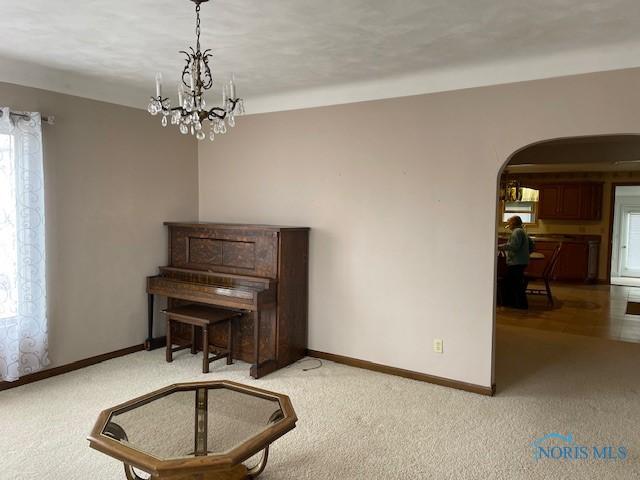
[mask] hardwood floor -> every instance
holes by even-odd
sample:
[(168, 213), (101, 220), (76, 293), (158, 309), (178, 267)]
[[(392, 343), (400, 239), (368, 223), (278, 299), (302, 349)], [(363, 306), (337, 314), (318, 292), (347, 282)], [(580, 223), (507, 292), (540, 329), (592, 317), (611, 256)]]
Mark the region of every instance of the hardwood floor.
[(603, 338), (640, 343), (640, 315), (626, 314), (627, 302), (640, 302), (640, 287), (607, 285), (560, 284), (555, 282), (552, 286), (555, 303), (554, 307), (548, 306), (544, 296), (529, 296), (529, 311), (524, 311), (501, 307), (497, 307), (496, 320), (498, 325), (506, 325)]

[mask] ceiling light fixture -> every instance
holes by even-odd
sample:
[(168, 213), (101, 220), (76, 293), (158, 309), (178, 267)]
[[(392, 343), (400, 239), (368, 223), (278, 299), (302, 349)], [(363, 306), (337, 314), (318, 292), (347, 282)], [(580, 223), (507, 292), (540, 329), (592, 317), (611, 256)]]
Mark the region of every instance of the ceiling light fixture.
[(178, 106), (171, 108), (170, 99), (162, 96), (162, 73), (156, 73), (156, 96), (151, 98), (148, 108), (149, 113), (153, 115), (162, 114), (161, 124), (164, 128), (170, 120), (172, 125), (177, 125), (181, 133), (195, 135), (198, 140), (203, 140), (206, 136), (204, 129), (204, 124), (207, 119), (210, 123), (209, 140), (214, 140), (216, 134), (224, 134), (227, 130), (227, 125), (232, 128), (235, 124), (235, 116), (244, 114), (244, 100), (237, 97), (236, 87), (233, 78), (222, 87), (222, 105), (208, 109), (203, 93), (213, 87), (214, 80), (209, 64), (211, 50), (207, 49), (202, 52), (200, 46), (200, 10), (201, 4), (209, 0), (190, 0), (196, 4), (196, 48), (189, 47), (189, 51), (179, 51), (186, 55), (186, 65), (182, 72), (178, 87)]
[(521, 185), (519, 181), (515, 179), (504, 179), (501, 183), (500, 194), (500, 199), (506, 202), (517, 202), (521, 201), (522, 197), (522, 189)]

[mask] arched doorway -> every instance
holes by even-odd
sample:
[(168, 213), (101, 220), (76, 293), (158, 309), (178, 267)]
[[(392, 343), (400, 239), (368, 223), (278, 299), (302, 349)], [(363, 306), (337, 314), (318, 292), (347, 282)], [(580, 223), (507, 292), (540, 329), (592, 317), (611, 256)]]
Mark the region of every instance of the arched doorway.
[[(497, 274), (494, 355), (494, 380), (500, 390), (531, 375), (537, 367), (532, 359), (518, 372), (517, 365), (505, 366), (500, 363), (500, 348), (520, 348), (531, 357), (536, 357), (538, 348), (543, 353), (550, 342), (557, 346), (564, 343), (577, 344), (573, 336), (604, 340), (640, 343), (640, 315), (633, 312), (640, 312), (640, 134), (617, 134), (556, 138), (533, 143), (516, 150), (506, 161), (499, 173), (496, 209), (496, 238), (498, 244), (508, 244), (509, 234), (503, 227), (505, 220), (516, 215), (523, 220), (525, 230), (533, 238), (535, 246), (525, 271), (525, 285), (528, 308), (518, 309), (504, 299), (505, 259), (498, 256), (496, 270)], [(629, 239), (633, 240), (633, 254), (624, 256), (627, 261), (623, 275), (637, 275), (637, 285), (620, 285), (612, 275), (621, 273), (614, 267), (621, 264), (622, 247), (629, 249)], [(519, 338), (527, 338), (520, 346), (507, 344)], [(501, 339), (501, 330), (504, 335), (511, 334), (510, 340)], [(624, 211), (620, 206), (620, 197), (628, 208)]]

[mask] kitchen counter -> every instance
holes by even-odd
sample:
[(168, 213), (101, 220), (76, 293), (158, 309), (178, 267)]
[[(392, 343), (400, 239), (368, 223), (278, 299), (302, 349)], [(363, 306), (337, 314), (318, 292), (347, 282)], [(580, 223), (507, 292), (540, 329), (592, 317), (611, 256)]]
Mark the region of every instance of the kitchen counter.
[[(546, 257), (550, 258), (557, 247), (562, 244), (557, 264), (552, 277), (554, 280), (592, 282), (597, 281), (599, 253), (601, 239), (601, 235), (571, 234), (535, 233), (529, 235), (535, 243), (535, 251), (541, 253)], [(528, 271), (531, 275), (541, 277), (545, 264), (531, 265)], [(499, 243), (505, 243), (509, 236), (509, 232), (499, 234)]]
[[(529, 233), (529, 237), (536, 241), (563, 242), (601, 242), (601, 235), (573, 234), (534, 233)], [(508, 239), (509, 235), (509, 232), (504, 232), (497, 235), (501, 239)]]

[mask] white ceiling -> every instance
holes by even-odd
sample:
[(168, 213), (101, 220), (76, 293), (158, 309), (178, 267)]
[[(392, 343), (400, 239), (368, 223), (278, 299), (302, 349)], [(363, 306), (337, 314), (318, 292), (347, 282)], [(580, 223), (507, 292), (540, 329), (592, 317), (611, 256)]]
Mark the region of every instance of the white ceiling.
[[(634, 0), (243, 0), (214, 0), (202, 5), (202, 46), (214, 49), (214, 75), (223, 80), (234, 72), (248, 105), (254, 112), (397, 96), (592, 71), (640, 66), (640, 2)], [(186, 0), (0, 0), (0, 80), (141, 107), (153, 90), (154, 73), (160, 70), (170, 86), (175, 85), (184, 60), (178, 52), (194, 42), (194, 4)]]

